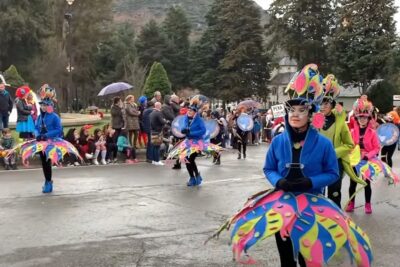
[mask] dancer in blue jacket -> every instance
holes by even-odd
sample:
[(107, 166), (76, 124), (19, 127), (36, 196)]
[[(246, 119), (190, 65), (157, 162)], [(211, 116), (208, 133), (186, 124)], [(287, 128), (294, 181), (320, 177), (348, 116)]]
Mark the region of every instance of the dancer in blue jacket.
[[(308, 83), (306, 86), (306, 92), (290, 100), (285, 103), (287, 112), (285, 119), (286, 129), (283, 133), (274, 138), (266, 156), (266, 160), (263, 170), (268, 181), (277, 189), (298, 194), (307, 192), (317, 194), (323, 193), (324, 188), (339, 180), (338, 165), (334, 148), (330, 140), (319, 134), (311, 125), (311, 121), (313, 114), (317, 110), (317, 106), (315, 102), (317, 95), (307, 93), (310, 92), (320, 92), (315, 88), (308, 88)], [(275, 235), (278, 249), (280, 255), (281, 265), (286, 267), (297, 266), (296, 258), (301, 266), (306, 266), (305, 261), (301, 254), (297, 255), (293, 255), (293, 246), (290, 238), (283, 240), (279, 233)], [(306, 66), (303, 72), (308, 71), (310, 77), (319, 76), (315, 64), (310, 66)], [(320, 86), (317, 81), (313, 86)]]
[[(181, 132), (186, 135), (186, 138), (190, 140), (191, 145), (195, 145), (198, 144), (198, 141), (202, 140), (204, 135), (205, 135), (206, 131), (205, 125), (199, 113), (198, 114), (199, 109), (196, 104), (192, 104), (189, 108), (187, 113), (184, 119), (184, 124), (186, 127)], [(202, 182), (202, 178), (198, 170), (195, 160), (201, 151), (199, 148), (198, 152), (195, 152), (187, 156), (186, 161), (186, 167), (190, 176), (187, 185), (192, 186), (200, 185)]]

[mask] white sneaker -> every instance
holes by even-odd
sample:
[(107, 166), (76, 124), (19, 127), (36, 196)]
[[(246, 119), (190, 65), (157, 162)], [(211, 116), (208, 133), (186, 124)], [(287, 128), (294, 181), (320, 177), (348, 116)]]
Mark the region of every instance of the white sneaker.
[(93, 164), (95, 165), (99, 165), (99, 163), (97, 159), (93, 159)]
[(156, 162), (155, 161), (155, 165), (160, 166), (164, 166), (164, 163), (160, 161)]
[(156, 161), (152, 161), (153, 166), (154, 165), (157, 165), (157, 162)]
[(103, 160), (102, 158), (101, 163), (103, 165), (107, 165), (107, 163), (104, 158)]
[(85, 155), (86, 159), (91, 160), (89, 159), (93, 159), (93, 155), (91, 154), (86, 153)]
[(78, 162), (74, 162), (75, 167), (76, 166), (80, 166), (80, 163)]

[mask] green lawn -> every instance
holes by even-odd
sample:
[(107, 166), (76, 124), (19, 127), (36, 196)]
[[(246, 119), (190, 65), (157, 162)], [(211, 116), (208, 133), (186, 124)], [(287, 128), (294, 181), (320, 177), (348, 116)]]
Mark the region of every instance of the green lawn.
[[(102, 129), (104, 125), (105, 125), (110, 122), (110, 119), (108, 118), (97, 122), (96, 124), (92, 124), (95, 126), (90, 129), (91, 134), (97, 128), (98, 128)], [(21, 140), (19, 138), (19, 136), (18, 132), (15, 131), (15, 129), (12, 130), (12, 135), (18, 144), (19, 143), (23, 140)], [(67, 133), (69, 129), (73, 128), (77, 128), (79, 131), (82, 126), (67, 126), (63, 128), (64, 134), (66, 134)]]

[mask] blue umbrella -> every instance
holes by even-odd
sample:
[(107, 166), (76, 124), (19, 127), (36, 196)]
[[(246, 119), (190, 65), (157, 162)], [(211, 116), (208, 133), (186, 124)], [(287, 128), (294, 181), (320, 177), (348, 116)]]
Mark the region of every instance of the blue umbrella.
[(99, 96), (103, 96), (118, 93), (122, 91), (128, 90), (132, 88), (133, 88), (133, 86), (127, 83), (123, 82), (119, 82), (117, 83), (113, 83), (103, 88), (98, 95)]

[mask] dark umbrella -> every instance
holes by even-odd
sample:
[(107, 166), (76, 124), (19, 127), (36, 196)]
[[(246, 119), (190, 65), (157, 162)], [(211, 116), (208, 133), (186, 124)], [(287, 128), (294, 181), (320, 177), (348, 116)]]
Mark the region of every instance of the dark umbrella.
[(133, 86), (127, 83), (123, 82), (119, 82), (117, 83), (113, 83), (103, 88), (98, 95), (99, 96), (103, 96), (118, 93), (122, 91), (128, 90), (132, 88), (133, 88)]
[(242, 107), (251, 108), (261, 108), (261, 104), (259, 102), (252, 100), (246, 100), (244, 101), (243, 101), (238, 104), (238, 108), (244, 106)]

